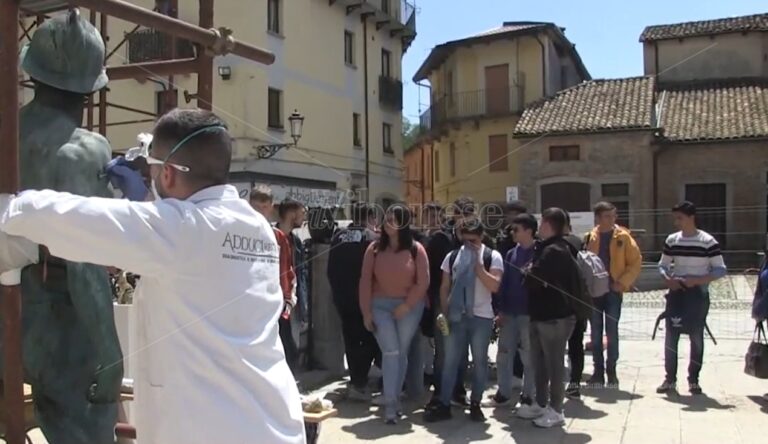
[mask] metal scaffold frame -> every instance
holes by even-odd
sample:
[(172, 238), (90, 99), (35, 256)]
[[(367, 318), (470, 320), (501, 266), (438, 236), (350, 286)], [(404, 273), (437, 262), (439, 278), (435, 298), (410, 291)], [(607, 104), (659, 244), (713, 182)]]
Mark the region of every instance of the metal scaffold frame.
[[(268, 51), (233, 39), (230, 30), (224, 28), (214, 29), (214, 0), (199, 0), (199, 25), (194, 25), (177, 19), (178, 0), (169, 0), (171, 13), (166, 15), (134, 5), (123, 0), (0, 0), (0, 108), (0, 193), (15, 193), (19, 188), (19, 87), (18, 58), (21, 41), (31, 38), (33, 31), (52, 13), (75, 7), (84, 7), (90, 11), (90, 21), (100, 29), (102, 36), (106, 37), (109, 16), (136, 24), (135, 28), (105, 56), (107, 65), (111, 56), (124, 45), (129, 35), (143, 27), (159, 30), (170, 36), (171, 59), (110, 67), (106, 70), (111, 81), (127, 79), (144, 79), (149, 77), (168, 76), (172, 85), (174, 75), (197, 74), (197, 93), (192, 95), (200, 108), (211, 109), (213, 97), (213, 56), (229, 53), (267, 65), (273, 63), (275, 56)], [(25, 431), (21, 329), (21, 294), (19, 285), (0, 287), (2, 298), (4, 372), (3, 377), (3, 401), (5, 409), (5, 439), (8, 444), (24, 444), (26, 437)], [(98, 108), (98, 131), (105, 135), (109, 126), (149, 122), (156, 118), (156, 113), (108, 102), (106, 87), (98, 92), (98, 102), (94, 104), (93, 94), (87, 104), (86, 113), (87, 128), (94, 129), (94, 112)], [(145, 117), (138, 121), (108, 122), (108, 107), (135, 112)], [(176, 38), (187, 40), (197, 45), (196, 58), (176, 58)], [(127, 425), (118, 423), (117, 434), (127, 437), (135, 437), (135, 430)], [(25, 27), (25, 18), (35, 17), (35, 21)]]

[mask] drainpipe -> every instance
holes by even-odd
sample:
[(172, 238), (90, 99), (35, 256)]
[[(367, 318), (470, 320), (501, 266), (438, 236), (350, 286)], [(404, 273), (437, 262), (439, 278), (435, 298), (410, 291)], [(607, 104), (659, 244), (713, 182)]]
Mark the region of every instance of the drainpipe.
[(654, 67), (655, 69), (654, 74), (657, 78), (657, 82), (659, 79), (659, 64), (658, 45), (658, 41), (654, 41)]
[(364, 109), (365, 131), (365, 181), (367, 200), (370, 201), (370, 148), (369, 125), (369, 89), (368, 54), (368, 38), (367, 15), (363, 14), (361, 18), (363, 22), (363, 33), (364, 43), (363, 47), (364, 51), (364, 59), (363, 63), (364, 67)]
[[(652, 209), (659, 209), (659, 159), (662, 153), (668, 149), (668, 146), (663, 144), (663, 142), (652, 152), (652, 190), (653, 196)], [(661, 96), (659, 100), (657, 112), (655, 114), (655, 121), (653, 125), (658, 128), (661, 124), (663, 115), (666, 96), (666, 92), (662, 92)], [(657, 235), (659, 231), (659, 215), (654, 213), (653, 227), (654, 231), (654, 247), (656, 247), (659, 239)], [(661, 130), (657, 130), (656, 137), (662, 136)]]
[(534, 35), (535, 40), (538, 42), (541, 48), (541, 57), (542, 67), (541, 65), (542, 73), (542, 97), (547, 97), (547, 92), (546, 69), (546, 50), (543, 42), (540, 40), (538, 35)]

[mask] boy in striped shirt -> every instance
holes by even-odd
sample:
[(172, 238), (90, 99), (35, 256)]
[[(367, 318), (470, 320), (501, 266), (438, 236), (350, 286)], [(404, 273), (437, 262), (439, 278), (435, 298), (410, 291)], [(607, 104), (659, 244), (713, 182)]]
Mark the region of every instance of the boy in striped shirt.
[[(726, 275), (726, 269), (719, 244), (714, 237), (696, 226), (696, 208), (694, 204), (686, 201), (679, 204), (672, 209), (675, 225), (681, 231), (668, 235), (659, 265), (660, 272), (670, 290), (669, 298), (676, 298), (688, 297), (691, 292), (706, 299), (699, 304), (703, 316), (700, 320), (705, 321), (709, 305), (708, 284)], [(677, 350), (681, 333), (688, 333), (691, 344), (691, 353), (688, 373), (689, 390), (691, 394), (702, 394), (699, 382), (699, 375), (703, 360), (704, 338), (704, 322), (696, 323), (692, 326), (684, 326), (686, 331), (679, 324), (681, 318), (668, 316), (665, 323), (665, 365), (666, 377), (664, 383), (657, 389), (657, 393), (666, 393), (676, 390)]]

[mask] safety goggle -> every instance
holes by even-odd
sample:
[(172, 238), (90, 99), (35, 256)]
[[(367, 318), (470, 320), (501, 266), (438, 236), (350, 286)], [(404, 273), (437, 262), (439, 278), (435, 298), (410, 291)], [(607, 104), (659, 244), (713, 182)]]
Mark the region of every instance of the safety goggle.
[(152, 140), (146, 145), (130, 150), (126, 155), (126, 160), (132, 160), (139, 157), (144, 157), (148, 165), (168, 165), (181, 172), (189, 172), (190, 168), (186, 166), (173, 163), (168, 161), (185, 143), (202, 133), (218, 130), (227, 130), (226, 127), (219, 125), (209, 125), (194, 131), (185, 137), (175, 145), (164, 159), (159, 159), (151, 155), (153, 146)]

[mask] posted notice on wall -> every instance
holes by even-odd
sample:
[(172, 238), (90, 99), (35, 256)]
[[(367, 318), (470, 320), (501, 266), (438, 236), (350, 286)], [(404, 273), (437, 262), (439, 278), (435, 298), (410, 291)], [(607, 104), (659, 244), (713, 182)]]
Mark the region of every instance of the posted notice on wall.
[(507, 203), (511, 203), (519, 200), (519, 188), (516, 186), (507, 186), (506, 189), (506, 201)]

